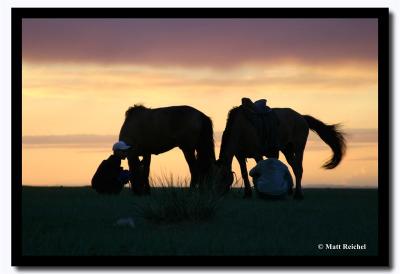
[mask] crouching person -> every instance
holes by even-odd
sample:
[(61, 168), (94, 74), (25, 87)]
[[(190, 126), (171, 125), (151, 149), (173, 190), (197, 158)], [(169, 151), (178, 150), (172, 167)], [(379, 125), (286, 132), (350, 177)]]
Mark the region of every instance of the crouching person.
[(98, 193), (107, 194), (119, 194), (122, 190), (125, 184), (129, 182), (131, 175), (128, 170), (124, 170), (121, 166), (121, 158), (115, 155), (111, 155), (107, 159), (102, 161), (102, 162), (97, 169), (91, 181), (92, 188), (96, 190)]
[(260, 161), (252, 170), (251, 168), (249, 175), (253, 178), (253, 182), (257, 193), (259, 197), (263, 198), (267, 198), (278, 199), (286, 197), (287, 193), (291, 194), (293, 186), (293, 181), (290, 173), (286, 165), (277, 159), (273, 158), (268, 159)]

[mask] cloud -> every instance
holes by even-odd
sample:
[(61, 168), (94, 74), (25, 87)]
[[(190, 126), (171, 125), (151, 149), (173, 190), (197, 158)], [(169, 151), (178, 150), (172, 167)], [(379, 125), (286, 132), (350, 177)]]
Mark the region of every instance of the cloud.
[(114, 135), (106, 135), (74, 134), (69, 135), (46, 135), (24, 136), (22, 138), (22, 144), (27, 148), (63, 148), (67, 147), (84, 148), (96, 149), (101, 148), (108, 146), (111, 147), (118, 140), (118, 136)]
[(23, 61), (42, 62), (100, 63), (105, 64), (115, 63), (146, 64), (153, 66), (171, 65), (180, 66), (225, 67), (249, 63), (265, 63), (289, 59), (307, 62), (318, 62), (344, 60), (377, 60), (377, 19), (372, 19), (22, 19)]
[(366, 157), (350, 158), (347, 160), (356, 161), (377, 161), (378, 159), (378, 157), (376, 156), (364, 156)]

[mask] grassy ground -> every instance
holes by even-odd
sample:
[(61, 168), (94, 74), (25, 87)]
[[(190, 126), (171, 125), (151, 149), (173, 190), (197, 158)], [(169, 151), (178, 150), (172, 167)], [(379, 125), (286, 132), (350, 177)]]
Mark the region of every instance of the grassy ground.
[[(331, 255), (377, 255), (377, 189), (305, 189), (305, 199), (301, 201), (291, 200), (271, 201), (261, 200), (255, 197), (249, 200), (242, 199), (242, 190), (233, 190), (219, 202), (215, 216), (207, 222), (187, 222), (172, 224), (158, 224), (146, 221), (139, 213), (136, 205), (145, 203), (150, 198), (132, 196), (129, 190), (125, 190), (118, 196), (103, 196), (88, 188), (70, 188), (54, 187), (50, 188), (23, 187), (22, 200), (22, 233), (23, 255)], [(318, 250), (318, 244), (367, 244), (367, 250)], [(132, 217), (135, 221), (135, 228), (114, 225), (118, 219)]]

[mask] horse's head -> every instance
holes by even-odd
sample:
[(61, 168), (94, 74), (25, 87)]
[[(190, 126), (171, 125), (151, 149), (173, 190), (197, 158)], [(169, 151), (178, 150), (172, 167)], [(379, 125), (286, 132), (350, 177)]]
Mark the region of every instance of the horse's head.
[(224, 194), (228, 192), (230, 189), (233, 183), (234, 179), (233, 172), (232, 172), (230, 167), (222, 161), (221, 160), (217, 160), (215, 164), (216, 170), (216, 177), (217, 187), (218, 191), (219, 191)]

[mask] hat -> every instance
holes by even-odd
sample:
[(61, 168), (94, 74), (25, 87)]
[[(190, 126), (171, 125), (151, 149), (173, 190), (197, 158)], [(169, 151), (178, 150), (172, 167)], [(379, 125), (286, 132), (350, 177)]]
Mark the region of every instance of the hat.
[(130, 148), (132, 146), (127, 145), (124, 141), (119, 141), (114, 144), (112, 149), (114, 150), (112, 151), (121, 150), (125, 150)]

